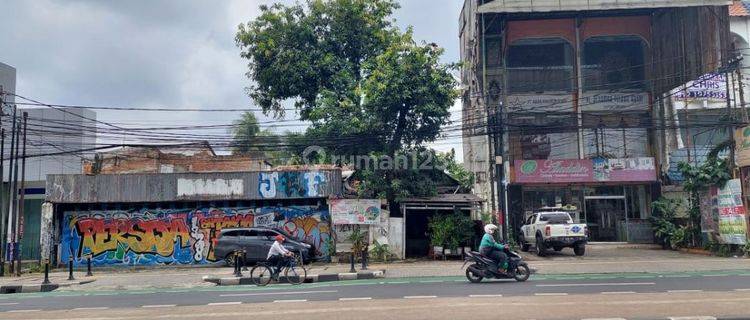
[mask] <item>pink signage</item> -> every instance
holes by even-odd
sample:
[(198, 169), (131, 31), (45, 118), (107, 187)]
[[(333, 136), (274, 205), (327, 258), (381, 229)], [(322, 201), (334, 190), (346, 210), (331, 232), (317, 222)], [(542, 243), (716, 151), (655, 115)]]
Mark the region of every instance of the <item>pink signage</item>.
[(600, 159), (568, 160), (518, 160), (514, 162), (515, 178), (515, 183), (564, 183), (587, 182), (647, 182), (656, 180), (656, 172), (653, 158)]

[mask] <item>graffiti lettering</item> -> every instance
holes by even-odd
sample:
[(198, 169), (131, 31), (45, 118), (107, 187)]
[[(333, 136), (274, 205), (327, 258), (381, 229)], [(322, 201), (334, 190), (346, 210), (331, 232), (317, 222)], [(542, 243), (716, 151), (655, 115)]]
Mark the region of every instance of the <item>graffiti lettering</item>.
[(327, 186), (326, 176), (320, 172), (315, 171), (313, 172), (263, 172), (259, 173), (259, 193), (264, 198), (275, 198), (279, 195), (289, 198), (318, 197), (324, 194), (325, 187)]

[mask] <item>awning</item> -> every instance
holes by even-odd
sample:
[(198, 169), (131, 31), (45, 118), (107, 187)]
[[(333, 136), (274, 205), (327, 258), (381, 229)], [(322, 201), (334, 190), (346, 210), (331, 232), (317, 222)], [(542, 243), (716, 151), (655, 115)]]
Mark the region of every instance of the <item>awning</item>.
[(483, 5), (478, 8), (478, 13), (507, 13), (573, 11), (600, 10), (631, 9), (656, 8), (703, 6), (727, 6), (732, 4), (732, 0), (496, 0)]

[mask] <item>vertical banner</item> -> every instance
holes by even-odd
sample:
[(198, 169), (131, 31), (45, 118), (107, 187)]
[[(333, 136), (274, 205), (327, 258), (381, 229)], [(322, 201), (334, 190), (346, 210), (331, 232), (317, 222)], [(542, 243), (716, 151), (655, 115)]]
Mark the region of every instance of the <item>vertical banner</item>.
[(746, 222), (746, 211), (742, 201), (742, 192), (740, 179), (734, 179), (728, 181), (724, 187), (718, 190), (719, 229), (720, 236), (723, 242), (727, 244), (735, 244), (744, 245), (746, 242), (746, 233), (747, 229)]

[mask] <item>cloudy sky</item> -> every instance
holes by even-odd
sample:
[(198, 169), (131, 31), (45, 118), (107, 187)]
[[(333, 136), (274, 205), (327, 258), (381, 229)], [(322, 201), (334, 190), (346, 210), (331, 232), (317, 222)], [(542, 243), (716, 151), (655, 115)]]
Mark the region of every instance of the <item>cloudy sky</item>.
[[(30, 1), (8, 0), (3, 3), (3, 17), (0, 21), (0, 61), (17, 68), (17, 93), (47, 103), (98, 106), (190, 108), (229, 108), (252, 107), (252, 103), (243, 90), (249, 81), (245, 76), (247, 62), (239, 57), (240, 49), (235, 46), (234, 39), (238, 24), (252, 19), (259, 14), (258, 5), (274, 2), (264, 0), (204, 1), (156, 1), (134, 0), (125, 1), (41, 0)], [(458, 17), (462, 0), (402, 0), (402, 7), (394, 16), (402, 28), (413, 26), (417, 40), (437, 43), (446, 49), (445, 62), (458, 62)], [(227, 124), (238, 117), (238, 113), (150, 112), (129, 112), (97, 111), (99, 120), (125, 125), (167, 126)], [(444, 151), (454, 147), (461, 157), (460, 138), (439, 141), (433, 146)], [(290, 130), (299, 131), (301, 127), (277, 127), (275, 131)], [(273, 119), (259, 116), (264, 126), (272, 124)], [(459, 106), (453, 106), (455, 120), (460, 117)]]

